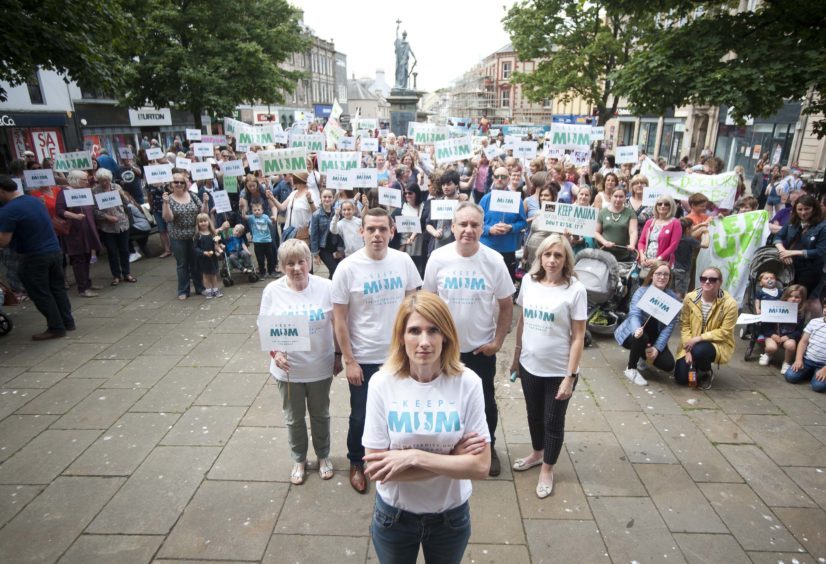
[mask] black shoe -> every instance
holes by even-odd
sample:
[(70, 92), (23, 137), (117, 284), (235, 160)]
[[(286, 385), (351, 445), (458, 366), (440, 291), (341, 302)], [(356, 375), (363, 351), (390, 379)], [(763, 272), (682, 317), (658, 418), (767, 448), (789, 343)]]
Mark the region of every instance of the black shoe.
[(32, 335), (31, 339), (34, 341), (41, 341), (53, 339), (62, 338), (66, 336), (66, 331), (56, 331), (48, 330), (42, 333)]
[(491, 460), (489, 472), (489, 476), (495, 477), (500, 475), (501, 471), (501, 464), (496, 450), (493, 447), (491, 450)]
[(697, 375), (698, 381), (698, 388), (703, 390), (707, 390), (711, 389), (714, 378), (714, 373), (712, 369), (707, 371), (698, 371)]

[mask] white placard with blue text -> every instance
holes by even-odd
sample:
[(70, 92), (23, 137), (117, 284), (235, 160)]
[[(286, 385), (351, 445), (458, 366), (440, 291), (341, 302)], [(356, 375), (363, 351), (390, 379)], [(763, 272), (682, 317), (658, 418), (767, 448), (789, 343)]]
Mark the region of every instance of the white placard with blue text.
[(231, 204), (228, 193), (222, 190), (220, 191), (213, 191), (211, 194), (211, 199), (215, 209), (216, 213), (224, 213), (231, 212), (232, 210)]
[(538, 149), (538, 143), (535, 141), (519, 141), (513, 145), (513, 156), (522, 159), (532, 160), (536, 158)]
[(378, 142), (379, 142), (378, 138), (361, 137), (361, 152), (377, 152), (379, 147)]
[(250, 171), (258, 171), (262, 169), (261, 160), (257, 154), (253, 152), (246, 153), (247, 160)]
[(356, 147), (356, 139), (353, 137), (340, 137), (338, 144), (339, 149), (343, 151), (354, 151)]
[(501, 212), (506, 213), (519, 214), (521, 201), (521, 192), (506, 190), (493, 190), (490, 192), (489, 209), (492, 212)]
[(780, 323), (793, 324), (798, 322), (798, 304), (793, 302), (789, 302), (774, 300), (767, 301), (765, 300), (761, 302), (760, 322), (769, 323)]
[(194, 143), (191, 145), (194, 156), (201, 158), (208, 158), (214, 155), (213, 143)]
[(354, 187), (352, 183), (353, 178), (352, 174), (353, 170), (341, 170), (331, 171), (326, 174), (326, 186), (327, 188), (339, 190), (344, 189), (348, 190)]
[(388, 206), (398, 208), (402, 208), (402, 191), (394, 188), (393, 188), (383, 186), (378, 188), (379, 192), (379, 205)]
[(682, 307), (682, 303), (652, 285), (650, 285), (637, 304), (640, 310), (650, 315), (665, 325), (670, 324), (674, 317), (680, 313)]
[(185, 133), (186, 135), (186, 139), (192, 141), (201, 141), (202, 137), (202, 131), (199, 129), (186, 129)]
[(615, 154), (615, 164), (638, 163), (638, 145), (631, 145), (629, 146), (624, 146), (616, 147)]
[(351, 179), (351, 186), (355, 188), (374, 188), (378, 187), (377, 170), (373, 168), (356, 168), (348, 171)]
[(191, 164), (190, 173), (193, 181), (212, 179), (214, 178), (214, 174), (212, 165), (208, 163), (195, 162)]
[(95, 202), (90, 188), (75, 188), (73, 189), (67, 189), (63, 191), (67, 207), (76, 207), (89, 205), (93, 205)]
[(283, 315), (281, 316), (258, 316), (257, 321), (260, 342), (262, 351), (268, 352), (272, 351), (291, 352), (305, 352), (310, 350), (310, 338), (309, 317), (305, 315)]
[(98, 209), (103, 210), (119, 206), (123, 204), (119, 190), (110, 190), (112, 191), (100, 192), (94, 195)]
[(219, 163), (220, 168), (225, 176), (243, 176), (245, 173), (243, 163), (241, 160), (233, 160), (231, 161), (224, 161)]
[(146, 150), (146, 155), (149, 160), (156, 160), (164, 158), (164, 154), (162, 149), (155, 147), (151, 147)]
[(24, 173), (25, 184), (28, 189), (50, 186), (55, 185), (55, 181), (52, 169), (37, 169), (35, 170), (25, 170)]
[(430, 201), (431, 208), (430, 219), (433, 220), (452, 220), (457, 206), (459, 202), (458, 200), (439, 199)]
[(399, 215), (395, 217), (395, 222), (396, 230), (400, 233), (421, 233), (421, 226), (420, 219), (416, 217)]
[(144, 167), (145, 179), (148, 184), (158, 184), (167, 183), (172, 181), (172, 165), (168, 164), (161, 165), (148, 165)]
[(182, 157), (176, 157), (176, 162), (175, 167), (186, 170), (190, 170), (191, 164), (191, 159), (186, 158)]

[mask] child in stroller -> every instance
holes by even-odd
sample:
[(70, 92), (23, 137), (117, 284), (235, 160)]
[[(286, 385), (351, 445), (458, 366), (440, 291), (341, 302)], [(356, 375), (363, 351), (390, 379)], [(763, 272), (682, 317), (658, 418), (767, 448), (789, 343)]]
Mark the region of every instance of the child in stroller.
[(252, 283), (257, 282), (259, 278), (252, 265), (251, 254), (247, 246), (247, 242), (246, 238), (244, 225), (240, 223), (234, 226), (230, 232), (228, 221), (222, 225), (221, 234), (222, 238), (226, 247), (224, 264), (221, 272), (222, 280), (225, 286), (231, 286), (235, 284), (231, 274), (233, 270), (246, 274), (249, 282)]

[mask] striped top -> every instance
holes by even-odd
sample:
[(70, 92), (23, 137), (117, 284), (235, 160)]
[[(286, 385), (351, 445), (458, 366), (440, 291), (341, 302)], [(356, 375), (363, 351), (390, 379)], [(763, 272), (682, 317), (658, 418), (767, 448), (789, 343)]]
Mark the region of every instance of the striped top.
[(804, 333), (809, 334), (809, 340), (805, 355), (805, 359), (817, 364), (826, 364), (826, 319), (819, 317), (811, 320), (804, 329)]

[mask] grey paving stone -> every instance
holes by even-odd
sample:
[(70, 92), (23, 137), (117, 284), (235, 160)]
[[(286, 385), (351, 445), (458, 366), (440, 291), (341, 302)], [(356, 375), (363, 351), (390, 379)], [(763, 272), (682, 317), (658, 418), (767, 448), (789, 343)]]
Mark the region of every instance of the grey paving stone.
[(782, 523), (746, 484), (699, 484), (700, 489), (734, 536), (745, 550), (768, 551), (796, 551), (802, 547), (791, 535)]
[(597, 432), (610, 431), (610, 427), (602, 413), (597, 406), (592, 394), (586, 390), (581, 392), (578, 388), (570, 400), (566, 414), (566, 421), (565, 423), (566, 431), (592, 431)]
[[(290, 454), (285, 428), (238, 427), (235, 431), (208, 475), (209, 479), (259, 481), (288, 481), (293, 464)], [(315, 459), (311, 451), (308, 455), (309, 460)]]
[(261, 564), (311, 564), (322, 562), (364, 563), (367, 557), (369, 539), (363, 536), (359, 537), (338, 536), (273, 534), (271, 538)]
[(826, 450), (823, 445), (790, 418), (785, 416), (743, 415), (735, 418), (735, 422), (745, 430), (763, 450), (767, 454), (780, 466), (826, 466)]
[(269, 377), (269, 374), (242, 374), (220, 373), (208, 384), (206, 388), (198, 397), (194, 403), (199, 405), (247, 406), (251, 405)]
[(106, 380), (98, 379), (67, 379), (62, 380), (19, 409), (16, 413), (23, 414), (64, 414), (100, 386)]
[(790, 384), (779, 374), (779, 370), (775, 373), (773, 369), (771, 375), (755, 374), (750, 374), (749, 380), (754, 390), (760, 392), (770, 399), (774, 404), (779, 399), (799, 398), (804, 397), (808, 390), (804, 387)]
[(7, 347), (4, 351), (0, 351), (0, 384), (4, 384), (27, 370), (27, 366), (14, 366), (6, 364), (5, 353), (9, 354), (11, 347)]
[(617, 439), (631, 462), (636, 463), (673, 464), (678, 461), (665, 444), (663, 440), (644, 413), (614, 412), (606, 412), (605, 416)]
[(34, 389), (2, 389), (0, 392), (0, 421), (44, 392), (44, 390)]
[(165, 337), (169, 330), (169, 326), (157, 323), (143, 325), (126, 337), (111, 345), (94, 358), (101, 359), (107, 360), (114, 359), (124, 359), (131, 360), (147, 352), (153, 344)]
[(525, 519), (524, 525), (531, 557), (533, 564), (549, 564), (561, 562), (603, 563), (611, 563), (610, 559), (598, 527), (594, 521), (564, 521), (560, 520), (544, 521)]
[(713, 400), (710, 394), (714, 394), (714, 389), (710, 393), (697, 389), (693, 389), (686, 386), (671, 385), (668, 390), (669, 394), (674, 400), (683, 410), (706, 409), (719, 409), (719, 407)]
[(815, 559), (804, 553), (791, 553), (769, 552), (755, 552), (749, 551), (747, 553), (753, 564), (814, 564), (818, 562)]
[(2, 485), (0, 488), (0, 527), (4, 526), (10, 520), (44, 489), (44, 486), (34, 485)]
[(122, 318), (118, 315), (122, 312), (118, 310), (113, 318), (107, 319), (99, 319), (92, 323), (87, 324), (81, 323), (75, 333), (71, 334), (70, 338), (74, 341), (78, 341), (88, 343), (93, 343), (110, 344), (114, 343), (130, 334), (142, 324), (139, 321)]
[[(579, 482), (568, 454), (564, 448), (554, 469), (554, 490), (550, 497), (542, 500), (537, 497), (535, 492), (540, 468), (536, 467), (524, 472), (513, 472), (513, 480), (517, 495), (521, 515), (523, 519), (592, 519), (586, 497)], [(524, 448), (520, 444), (515, 449), (511, 449), (510, 460), (525, 456), (529, 453), (529, 448)]]
[(649, 498), (628, 498), (622, 497), (614, 498), (600, 497), (589, 500), (597, 523), (611, 558), (614, 562), (685, 562), (682, 554), (659, 514)]
[(46, 430), (39, 435), (0, 466), (0, 483), (7, 484), (48, 484), (53, 480), (99, 436), (100, 431), (84, 430)]
[(166, 534), (171, 529), (217, 456), (220, 449), (208, 447), (158, 447), (151, 452), (149, 456), (135, 472), (89, 526), (86, 532), (94, 534)]
[(70, 374), (69, 377), (94, 378), (104, 378), (108, 379), (124, 367), (129, 361), (125, 359), (92, 359)]
[(100, 389), (83, 400), (51, 426), (56, 429), (105, 429), (109, 427), (122, 415), (144, 394), (146, 390), (136, 389)]
[(826, 522), (826, 512), (819, 508), (776, 508), (775, 513), (788, 529), (810, 554), (820, 562), (826, 561), (826, 530), (823, 526)]
[(631, 393), (637, 402), (641, 410), (647, 414), (681, 414), (684, 408), (670, 394), (670, 387), (671, 375), (660, 372), (662, 371), (648, 369), (643, 376), (648, 380), (649, 385), (644, 387), (634, 387)]
[[(44, 342), (40, 342), (35, 345), (28, 341), (28, 344), (20, 348), (18, 352), (3, 359), (3, 364), (7, 366), (23, 366), (28, 369), (61, 351), (70, 345), (69, 341), (65, 339), (58, 339)], [(39, 328), (34, 330), (39, 332), (43, 330)]]
[(105, 432), (64, 472), (68, 475), (131, 475), (176, 421), (179, 416), (172, 414), (138, 413), (127, 413)]
[(800, 425), (807, 426), (826, 426), (826, 412), (808, 397), (806, 398), (772, 398), (773, 403), (779, 407), (782, 411)]
[(106, 345), (94, 343), (74, 343), (59, 352), (61, 353), (53, 355), (34, 366), (32, 370), (40, 372), (71, 372), (77, 369), (106, 348)]
[(41, 494), (0, 531), (0, 561), (11, 563), (34, 562), (54, 562), (74, 541), (100, 509), (123, 483), (123, 478), (62, 477), (57, 479)]
[(28, 415), (12, 415), (0, 421), (0, 463), (11, 456), (18, 450), (45, 429), (59, 417), (56, 416)]
[(179, 445), (224, 446), (247, 409), (243, 407), (193, 406), (185, 412), (160, 443), (164, 445)]
[(675, 532), (700, 533), (728, 533), (728, 530), (713, 510), (701, 492), (681, 465), (666, 465), (636, 464), (635, 468), (645, 486), (649, 496), (656, 506), (670, 531)]
[[(210, 334), (191, 350), (181, 363), (182, 365), (193, 366), (223, 366), (230, 360), (232, 356), (248, 338), (246, 335), (232, 334), (212, 335)], [(263, 355), (259, 349), (259, 355)]]
[(204, 481), (163, 545), (159, 553), (159, 557), (253, 560), (262, 558), (287, 492), (288, 486), (284, 484), (241, 482), (224, 482)]
[(729, 461), (752, 488), (769, 507), (814, 507), (814, 503), (761, 449), (754, 445), (719, 445), (719, 450)]
[[(639, 407), (636, 401), (623, 381), (627, 381), (620, 371), (609, 369), (606, 365), (600, 370), (593, 370), (589, 373), (583, 371), (583, 376), (586, 380), (595, 400), (602, 411), (638, 411)], [(614, 364), (614, 366), (621, 366), (621, 364)]]
[(198, 330), (188, 323), (168, 326), (167, 331), (164, 337), (156, 341), (152, 345), (148, 347), (145, 354), (156, 356), (172, 356), (183, 357), (188, 354), (205, 339), (208, 330)]
[(781, 413), (780, 409), (759, 392), (753, 391), (749, 393), (744, 393), (739, 391), (717, 390), (712, 396), (716, 404), (725, 412), (730, 415), (741, 414), (776, 415)]
[(818, 468), (804, 467), (787, 467), (783, 469), (789, 477), (810, 497), (822, 508), (826, 509), (826, 470)]
[(527, 418), (524, 400), (518, 399), (497, 400), (499, 415), (499, 425), (502, 429), (506, 440), (508, 444), (530, 444), (530, 436), (527, 424)]
[(284, 426), (283, 417), (281, 409), (281, 397), (276, 386), (268, 385), (264, 385), (259, 392), (254, 402), (245, 415), (241, 422), (241, 426), (267, 427)]
[(81, 535), (59, 561), (59, 564), (107, 564), (116, 562), (120, 564), (143, 564), (151, 561), (153, 556), (164, 538), (160, 536), (93, 535)]
[(566, 446), (586, 496), (641, 496), (646, 494), (644, 489), (621, 447), (612, 433), (566, 433)]
[(725, 412), (718, 410), (710, 410), (704, 409), (687, 411), (686, 415), (692, 419), (696, 425), (712, 443), (742, 444), (754, 442)]
[(747, 555), (732, 536), (728, 535), (696, 534), (688, 534), (678, 533), (673, 535), (689, 564), (707, 564), (724, 562), (728, 564), (749, 564), (751, 561)]
[(67, 373), (63, 372), (26, 372), (3, 384), (3, 388), (13, 388), (24, 389), (28, 388), (41, 389), (47, 389), (59, 381), (66, 377)]
[(683, 465), (691, 477), (696, 482), (742, 482), (742, 478), (738, 474), (705, 436), (687, 416), (673, 415), (650, 415), (650, 419), (675, 455)]
[(215, 376), (218, 370), (217, 368), (204, 368), (180, 367), (176, 366), (167, 372), (130, 410), (134, 412), (173, 412), (182, 413), (188, 409), (200, 393)]
[(826, 446), (826, 427), (822, 426), (804, 426), (803, 428), (807, 431), (820, 442)]
[(470, 499), (471, 524), (473, 541), (497, 544), (507, 542), (513, 544), (526, 544), (518, 506), (516, 492), (512, 483), (503, 481), (473, 481), (473, 494)]
[[(223, 366), (222, 371), (230, 373), (260, 373), (268, 371), (269, 364), (269, 360), (266, 354), (262, 353), (260, 346), (260, 342), (257, 335), (253, 335), (241, 343), (240, 347), (233, 353)], [(254, 306), (257, 315), (258, 306)]]
[(257, 315), (247, 315), (233, 314), (228, 316), (214, 328), (214, 333), (240, 333), (248, 336), (254, 333), (257, 328)]
[(103, 387), (108, 388), (152, 388), (181, 358), (177, 356), (151, 356), (146, 355), (137, 357), (107, 381)]
[(498, 564), (504, 562), (511, 564), (529, 564), (531, 561), (529, 552), (527, 546), (521, 545), (489, 544), (477, 544), (469, 543), (466, 549), (462, 562), (466, 564)]

